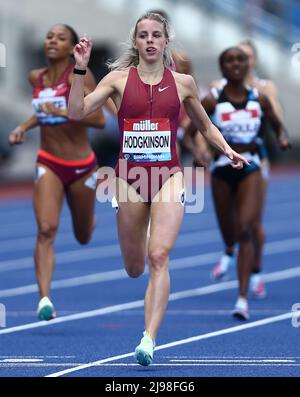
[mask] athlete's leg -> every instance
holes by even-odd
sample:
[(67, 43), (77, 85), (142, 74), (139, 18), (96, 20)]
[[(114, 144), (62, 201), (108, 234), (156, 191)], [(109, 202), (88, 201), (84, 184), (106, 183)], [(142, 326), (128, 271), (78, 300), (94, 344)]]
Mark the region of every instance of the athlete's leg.
[(87, 244), (91, 238), (95, 225), (95, 216), (94, 212), (96, 192), (95, 193), (96, 185), (96, 179), (93, 171), (88, 175), (80, 179), (69, 185), (66, 189), (66, 194), (67, 200), (72, 216), (74, 235), (80, 244)]
[(150, 275), (147, 289), (145, 297), (145, 324), (147, 334), (151, 336), (152, 340), (156, 339), (157, 333), (168, 303), (170, 287), (169, 264), (169, 254), (175, 243), (182, 222), (184, 211), (184, 207), (180, 199), (180, 194), (183, 188), (183, 176), (180, 171), (166, 181), (159, 192), (153, 199), (151, 206), (151, 223), (148, 253), (149, 263), (149, 271)]
[(53, 245), (59, 222), (59, 217), (63, 203), (64, 193), (64, 188), (60, 179), (49, 169), (43, 165), (37, 165), (40, 167), (40, 177), (36, 182), (33, 194), (33, 202), (38, 228), (38, 233), (35, 250), (35, 260), (36, 274), (40, 296), (41, 298), (49, 296), (50, 285), (55, 264)]
[[(140, 197), (133, 187), (129, 185), (126, 181), (120, 178), (116, 178), (116, 188), (117, 186), (116, 196), (118, 203), (117, 216), (118, 236), (124, 264), (126, 271), (130, 277), (138, 277), (144, 272), (147, 252), (147, 233), (150, 215), (150, 207), (149, 203), (142, 202)], [(129, 200), (126, 201), (122, 199), (129, 194)]]
[(232, 255), (234, 250), (234, 245), (236, 241), (236, 224), (235, 203), (234, 205), (235, 196), (233, 191), (229, 184), (218, 177), (212, 176), (212, 191), (215, 210), (217, 218), (223, 241), (226, 247), (226, 254)]
[(238, 220), (237, 221), (237, 237), (239, 245), (238, 262), (239, 294), (241, 297), (246, 298), (250, 274), (253, 266), (254, 256), (254, 241), (253, 237), (254, 233), (254, 224), (259, 212), (259, 203), (257, 199), (257, 195), (260, 190), (261, 183), (259, 170), (251, 173), (242, 180), (238, 186), (236, 196), (237, 200), (236, 203)]
[[(268, 185), (268, 179), (261, 173), (261, 185), (260, 194), (258, 198), (259, 205), (259, 209), (257, 217), (254, 226), (254, 243), (255, 257), (252, 271), (256, 273), (261, 272), (263, 247), (265, 242), (265, 233), (264, 228), (262, 222), (263, 213), (265, 205), (267, 191)], [(266, 161), (268, 160), (263, 160)]]
[(262, 263), (263, 249), (265, 241), (265, 233), (263, 225), (263, 213), (265, 202), (268, 184), (268, 174), (266, 174), (265, 170), (268, 170), (268, 164), (264, 164), (265, 162), (269, 163), (266, 159), (262, 161), (261, 178), (261, 187), (260, 194), (257, 198), (259, 206), (259, 210), (258, 215), (254, 224), (253, 234), (254, 252), (254, 258), (252, 272), (250, 280), (250, 291), (253, 297), (258, 298), (264, 298), (266, 295), (266, 290), (264, 281), (262, 273)]
[(234, 205), (234, 192), (231, 186), (225, 181), (212, 175), (212, 190), (215, 210), (219, 226), (225, 247), (225, 252), (221, 257), (217, 264), (214, 267), (212, 271), (211, 276), (214, 281), (222, 281), (228, 278), (229, 273), (228, 273), (230, 266), (232, 266), (234, 262), (234, 246), (236, 235), (236, 217)]

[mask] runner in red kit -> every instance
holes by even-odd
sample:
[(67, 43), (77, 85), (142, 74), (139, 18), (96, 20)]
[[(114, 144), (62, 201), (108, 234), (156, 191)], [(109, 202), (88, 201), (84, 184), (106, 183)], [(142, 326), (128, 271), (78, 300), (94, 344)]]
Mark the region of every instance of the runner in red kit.
[[(55, 262), (53, 246), (59, 222), (60, 213), (65, 196), (71, 212), (75, 237), (81, 244), (85, 244), (90, 240), (92, 232), (95, 226), (94, 211), (96, 178), (94, 174), (96, 166), (96, 159), (88, 141), (87, 127), (103, 128), (104, 124), (104, 119), (102, 111), (98, 109), (90, 115), (79, 122), (71, 121), (67, 115), (67, 105), (73, 73), (72, 55), (74, 46), (78, 41), (77, 33), (68, 25), (59, 24), (52, 27), (47, 34), (44, 44), (48, 67), (30, 71), (29, 80), (33, 88), (33, 98), (32, 102), (35, 114), (12, 131), (9, 138), (11, 145), (24, 142), (26, 132), (39, 125), (41, 133), (41, 142), (36, 165), (36, 177), (33, 197), (33, 201), (38, 230), (35, 252), (36, 275), (39, 288), (40, 298), (38, 306), (38, 316), (40, 320), (49, 320), (55, 317), (56, 313), (50, 298), (50, 288)], [(92, 75), (89, 70), (83, 82), (85, 96), (97, 86)]]
[[(129, 184), (133, 184), (137, 179), (130, 176), (130, 171), (140, 164), (148, 173), (145, 185), (141, 180), (141, 187), (137, 190), (144, 200), (151, 202), (166, 180), (176, 173), (181, 171), (178, 160), (176, 150), (176, 137), (178, 126), (178, 120), (180, 108), (180, 101), (178, 97), (175, 81), (171, 71), (165, 67), (162, 79), (159, 83), (151, 85), (143, 82), (139, 75), (138, 68), (132, 67), (129, 71), (121, 105), (118, 112), (118, 118), (120, 130), (120, 139), (123, 144), (121, 147), (119, 159), (125, 159), (127, 163), (127, 170), (123, 175), (119, 160), (116, 169), (116, 176), (125, 179)], [(157, 175), (156, 171), (162, 171), (160, 181), (157, 180)], [(146, 137), (144, 131), (149, 131)], [(127, 119), (129, 113), (131, 121)], [(135, 98), (139, 98), (138, 103)]]
[[(232, 160), (233, 167), (239, 168), (248, 163), (246, 159), (231, 149), (218, 130), (210, 121), (200, 103), (195, 82), (191, 76), (177, 73), (171, 70), (172, 61), (169, 48), (170, 36), (170, 29), (168, 21), (157, 13), (146, 13), (136, 23), (131, 39), (131, 45), (120, 58), (110, 65), (112, 71), (102, 79), (93, 93), (84, 98), (84, 88), (82, 75), (85, 71), (89, 60), (92, 44), (88, 37), (82, 37), (74, 52), (76, 61), (68, 108), (69, 117), (79, 120), (105, 103), (110, 96), (117, 107), (121, 141), (121, 146), (119, 160), (116, 169), (116, 195), (118, 235), (126, 271), (132, 277), (138, 277), (144, 272), (147, 255), (150, 275), (145, 298), (145, 330), (144, 335), (135, 351), (135, 357), (140, 365), (148, 365), (152, 363), (156, 336), (167, 306), (170, 291), (169, 256), (177, 238), (184, 212), (183, 199), (183, 175), (176, 156), (175, 144), (180, 104), (183, 103), (188, 115), (207, 140)], [(151, 222), (149, 240), (146, 236), (150, 218)], [(152, 188), (146, 192), (145, 186)], [(161, 180), (154, 173), (161, 175)]]

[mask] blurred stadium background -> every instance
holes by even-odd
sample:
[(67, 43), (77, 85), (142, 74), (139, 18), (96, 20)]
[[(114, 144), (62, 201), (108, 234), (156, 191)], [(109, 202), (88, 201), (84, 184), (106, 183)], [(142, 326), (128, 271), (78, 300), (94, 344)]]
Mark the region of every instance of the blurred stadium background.
[[(219, 53), (225, 48), (247, 38), (252, 39), (257, 46), (259, 59), (257, 72), (260, 77), (273, 79), (278, 86), (280, 98), (285, 114), (285, 123), (294, 145), (294, 151), (281, 155), (274, 145), (274, 139), (267, 137), (267, 144), (271, 152), (272, 164), (296, 163), (300, 152), (300, 135), (298, 131), (299, 117), (300, 69), (300, 40), (300, 0), (50, 0), (1, 0), (0, 5), (0, 140), (0, 183), (5, 184), (32, 181), (36, 154), (39, 143), (38, 129), (33, 130), (28, 134), (25, 144), (11, 148), (8, 143), (8, 136), (11, 130), (32, 114), (31, 101), (31, 88), (27, 80), (28, 73), (31, 69), (44, 66), (43, 41), (49, 27), (59, 22), (71, 25), (80, 34), (87, 33), (95, 43), (90, 66), (97, 80), (107, 73), (105, 62), (108, 58), (113, 58), (122, 50), (121, 43), (127, 40), (130, 29), (141, 14), (150, 9), (161, 9), (166, 11), (169, 15), (176, 34), (174, 46), (183, 49), (189, 56), (193, 63), (194, 75), (204, 95), (211, 80), (220, 77), (217, 61)], [(115, 120), (108, 116), (105, 131), (90, 130), (91, 141), (101, 160), (101, 164), (113, 165), (118, 151), (118, 132)]]

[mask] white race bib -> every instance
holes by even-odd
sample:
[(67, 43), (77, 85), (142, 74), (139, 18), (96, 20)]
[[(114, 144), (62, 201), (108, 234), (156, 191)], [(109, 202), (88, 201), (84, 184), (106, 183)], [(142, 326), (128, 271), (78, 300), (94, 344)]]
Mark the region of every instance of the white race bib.
[(54, 105), (55, 107), (66, 110), (67, 108), (67, 104), (65, 96), (52, 96), (48, 97), (43, 97), (35, 98), (32, 100), (32, 104), (34, 108), (36, 115), (39, 120), (41, 124), (55, 124), (67, 121), (65, 117), (48, 114), (44, 113), (41, 109), (41, 105), (45, 103), (50, 103)]
[(171, 132), (169, 119), (165, 118), (160, 119), (124, 119), (124, 127), (122, 147), (122, 152), (123, 158), (129, 161), (143, 162), (156, 161), (167, 161), (171, 160)]

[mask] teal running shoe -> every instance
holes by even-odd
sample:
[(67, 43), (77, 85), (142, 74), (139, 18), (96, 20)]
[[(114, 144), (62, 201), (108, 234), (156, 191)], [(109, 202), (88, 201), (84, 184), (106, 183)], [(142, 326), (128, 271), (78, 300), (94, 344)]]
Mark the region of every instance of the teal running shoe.
[(136, 347), (134, 355), (138, 363), (143, 366), (148, 366), (152, 363), (153, 359), (153, 353), (155, 345), (152, 339), (147, 333), (145, 330), (143, 334), (144, 335), (139, 345)]
[(48, 321), (56, 317), (56, 313), (54, 307), (52, 303), (48, 297), (43, 297), (39, 302), (37, 310), (37, 313), (39, 320), (43, 321), (44, 320)]

